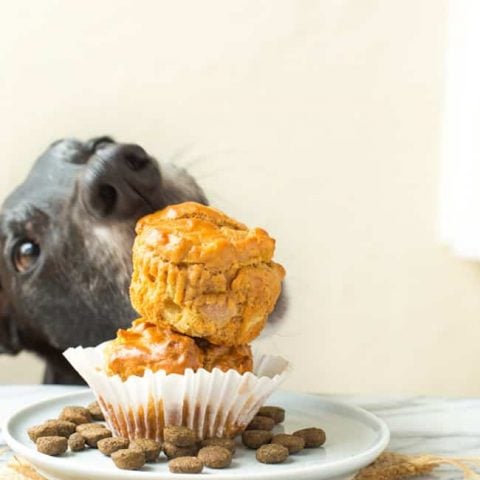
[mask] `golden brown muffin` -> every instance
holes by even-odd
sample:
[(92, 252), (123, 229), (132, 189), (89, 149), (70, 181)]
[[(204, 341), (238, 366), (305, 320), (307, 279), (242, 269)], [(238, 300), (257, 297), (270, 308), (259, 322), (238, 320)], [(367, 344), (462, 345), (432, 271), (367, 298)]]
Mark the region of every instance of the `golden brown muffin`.
[(203, 368), (209, 371), (218, 368), (223, 371), (233, 369), (242, 374), (253, 370), (253, 361), (251, 349), (249, 345), (228, 346), (221, 346), (210, 344), (206, 342), (197, 342), (204, 352)]
[(213, 208), (190, 202), (169, 207), (140, 219), (136, 228), (137, 235), (133, 249), (133, 274), (130, 293), (133, 306), (144, 318), (161, 326), (168, 326), (189, 336), (204, 338), (216, 345), (236, 345), (247, 344), (259, 335), (279, 296), (285, 271), (282, 266), (272, 261), (275, 242), (265, 231), (259, 228), (250, 229)]
[(158, 328), (157, 325), (139, 319), (133, 322), (132, 327), (126, 330), (118, 329), (116, 339), (109, 343), (104, 351), (106, 370), (108, 375), (118, 374), (124, 381), (131, 375), (143, 376), (145, 370), (150, 369), (154, 371), (163, 370), (169, 373), (183, 374), (187, 367), (195, 370), (203, 366), (204, 352), (198, 347), (193, 339), (170, 330)]
[(124, 380), (132, 375), (143, 376), (145, 370), (149, 369), (153, 371), (163, 370), (169, 373), (183, 374), (186, 368), (196, 369), (203, 368), (210, 371), (217, 367), (223, 371), (234, 369), (241, 374), (252, 370), (253, 364), (251, 349), (248, 345), (231, 346), (227, 347), (210, 344), (206, 341), (201, 339), (196, 342), (190, 337), (174, 332), (169, 329), (161, 329), (155, 324), (139, 319), (133, 322), (132, 327), (126, 330), (118, 329), (116, 339), (109, 343), (104, 352), (107, 374), (112, 375), (118, 374)]

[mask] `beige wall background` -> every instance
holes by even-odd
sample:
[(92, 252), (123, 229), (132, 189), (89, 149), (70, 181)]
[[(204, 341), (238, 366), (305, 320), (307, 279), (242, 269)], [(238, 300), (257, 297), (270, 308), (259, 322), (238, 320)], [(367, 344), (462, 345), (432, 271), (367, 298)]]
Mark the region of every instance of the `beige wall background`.
[[(295, 367), (285, 387), (305, 391), (340, 392), (403, 392), (480, 395), (480, 266), (457, 259), (437, 241), (436, 226), (447, 13), (446, 0), (203, 1), (131, 1), (109, 0), (76, 2), (33, 1), (1, 2), (0, 37), (0, 193), (3, 198), (25, 175), (34, 159), (51, 141), (64, 136), (87, 137), (108, 132), (121, 140), (139, 142), (155, 155), (188, 166), (206, 190), (213, 204), (251, 225), (265, 226), (278, 241), (278, 258), (287, 268), (290, 309), (286, 320), (258, 343), (262, 349), (289, 357)], [(0, 358), (0, 382), (38, 382), (41, 365), (25, 353), (17, 358)]]

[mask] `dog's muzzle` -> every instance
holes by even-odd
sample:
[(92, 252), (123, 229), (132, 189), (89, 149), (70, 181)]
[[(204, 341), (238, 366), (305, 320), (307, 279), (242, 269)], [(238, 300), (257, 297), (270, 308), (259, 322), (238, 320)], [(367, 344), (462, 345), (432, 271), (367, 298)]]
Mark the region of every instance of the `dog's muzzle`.
[(99, 219), (118, 220), (127, 220), (145, 214), (162, 207), (163, 203), (161, 192), (161, 177), (158, 165), (140, 146), (131, 144), (100, 143), (88, 162), (83, 176), (80, 182), (80, 193), (87, 210)]

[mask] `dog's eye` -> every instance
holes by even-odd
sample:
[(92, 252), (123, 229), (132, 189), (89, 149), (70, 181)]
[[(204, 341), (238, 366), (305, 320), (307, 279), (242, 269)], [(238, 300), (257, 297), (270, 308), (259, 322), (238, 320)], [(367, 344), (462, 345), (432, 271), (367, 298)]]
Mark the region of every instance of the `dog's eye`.
[(14, 249), (12, 258), (15, 269), (19, 272), (22, 273), (29, 271), (35, 264), (40, 254), (40, 248), (38, 244), (32, 241), (26, 240), (18, 243)]

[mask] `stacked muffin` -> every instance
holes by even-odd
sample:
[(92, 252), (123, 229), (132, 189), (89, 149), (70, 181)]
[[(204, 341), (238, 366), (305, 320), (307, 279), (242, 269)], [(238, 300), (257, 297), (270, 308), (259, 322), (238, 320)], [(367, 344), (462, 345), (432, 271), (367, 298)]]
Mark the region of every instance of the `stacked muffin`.
[[(132, 304), (141, 317), (129, 331), (121, 330), (108, 352), (110, 372), (125, 377), (132, 372), (125, 366), (137, 360), (134, 369), (137, 375), (143, 367), (155, 370), (162, 369), (171, 373), (182, 373), (187, 368), (197, 369), (201, 367), (210, 370), (216, 367), (226, 371), (232, 367), (241, 373), (252, 370), (252, 355), (248, 343), (259, 335), (279, 296), (285, 271), (282, 266), (272, 261), (275, 241), (261, 228), (251, 229), (210, 207), (190, 202), (172, 206), (143, 218), (138, 222), (133, 250), (133, 275), (130, 290)], [(126, 354), (128, 362), (118, 361)], [(137, 348), (138, 343), (143, 343), (146, 349)]]
[[(232, 436), (244, 428), (269, 394), (283, 380), (287, 362), (277, 357), (266, 356), (253, 360), (249, 343), (260, 334), (279, 296), (285, 269), (272, 260), (276, 242), (261, 228), (251, 229), (211, 207), (190, 202), (171, 206), (143, 218), (138, 222), (133, 250), (133, 273), (130, 291), (132, 304), (141, 317), (128, 329), (118, 331), (116, 339), (99, 347), (97, 353), (101, 352), (102, 360), (87, 349), (71, 349), (64, 354), (92, 387), (114, 431), (130, 438), (157, 438), (165, 425), (184, 425), (195, 429), (199, 436)], [(92, 358), (98, 367), (90, 369), (88, 358)]]

